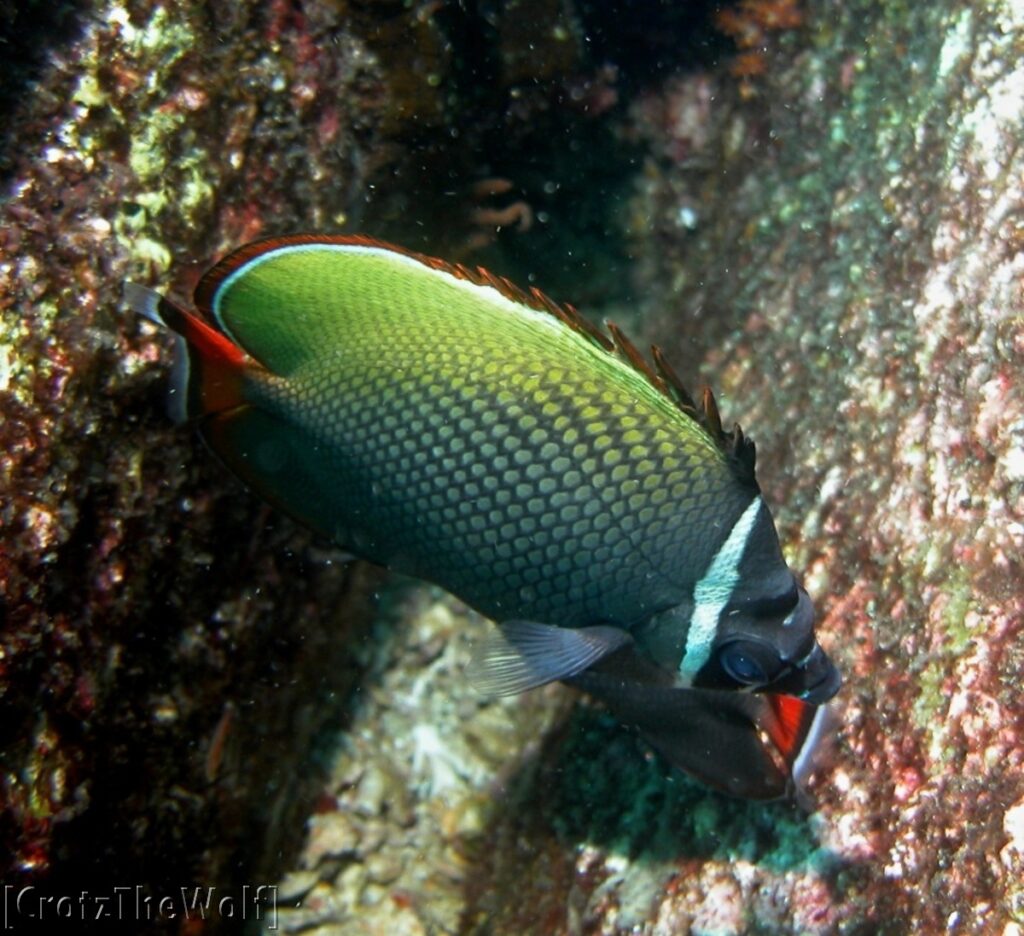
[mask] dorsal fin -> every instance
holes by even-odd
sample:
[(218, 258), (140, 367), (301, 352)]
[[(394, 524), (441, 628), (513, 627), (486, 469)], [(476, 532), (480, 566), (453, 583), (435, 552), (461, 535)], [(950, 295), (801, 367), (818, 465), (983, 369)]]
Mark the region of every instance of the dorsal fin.
[(262, 239), (241, 247), (221, 260), (202, 277), (195, 291), (195, 304), (204, 315), (224, 326), (216, 310), (219, 291), (249, 264), (277, 250), (322, 245), (360, 247), (397, 254), (437, 271), (479, 286), (491, 288), (510, 301), (550, 315), (600, 348), (626, 363), (652, 387), (672, 402), (685, 415), (699, 424), (728, 457), (739, 478), (745, 482), (754, 483), (755, 448), (737, 426), (732, 432), (724, 432), (714, 395), (706, 388), (698, 407), (658, 347), (652, 347), (653, 367), (615, 323), (607, 322), (608, 334), (587, 319), (572, 305), (558, 303), (536, 288), (522, 289), (505, 278), (482, 268), (448, 262), (363, 235), (296, 234)]
[(724, 439), (724, 435), (720, 416), (715, 398), (713, 393), (709, 387), (705, 386), (703, 390), (702, 399), (702, 405), (704, 416), (704, 423), (711, 435), (720, 441)]
[(696, 404), (658, 346), (652, 345), (652, 356), (661, 385), (667, 394), (674, 399), (680, 409), (692, 418), (699, 422), (728, 456), (737, 476), (746, 483), (755, 484), (756, 450), (753, 440), (747, 438), (737, 422), (731, 432), (724, 432), (713, 392), (708, 388), (704, 389), (701, 408)]
[(652, 344), (651, 350), (654, 363), (658, 373), (665, 385), (669, 394), (683, 410), (694, 418), (699, 418), (696, 404), (680, 379), (665, 357), (660, 347)]
[(606, 324), (612, 338), (616, 349), (624, 359), (630, 363), (632, 367), (647, 378), (649, 382), (664, 393), (666, 389), (657, 375), (635, 346), (613, 322), (609, 321)]
[(735, 422), (733, 432), (726, 435), (726, 440), (733, 463), (734, 468), (739, 476), (746, 481), (756, 484), (755, 472), (756, 466), (756, 448), (753, 440), (746, 437), (739, 424)]

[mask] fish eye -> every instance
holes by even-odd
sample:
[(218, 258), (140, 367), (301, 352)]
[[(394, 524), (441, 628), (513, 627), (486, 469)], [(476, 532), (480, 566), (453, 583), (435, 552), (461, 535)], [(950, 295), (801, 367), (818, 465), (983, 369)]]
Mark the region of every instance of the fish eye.
[(777, 675), (781, 662), (775, 650), (763, 644), (750, 641), (732, 641), (723, 647), (719, 655), (719, 660), (726, 673), (740, 685), (754, 686), (765, 685)]

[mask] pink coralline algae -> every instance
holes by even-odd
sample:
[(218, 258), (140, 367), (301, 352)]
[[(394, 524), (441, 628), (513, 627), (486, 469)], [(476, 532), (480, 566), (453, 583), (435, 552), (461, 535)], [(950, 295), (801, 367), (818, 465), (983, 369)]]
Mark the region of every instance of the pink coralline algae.
[[(624, 54), (588, 61), (586, 49), (617, 34), (585, 3), (500, 4), (486, 18), (453, 4), (219, 3), (201, 11), (135, 0), (90, 5), (50, 54), (12, 117), (0, 235), (0, 831), (4, 884), (32, 883), (58, 894), (127, 881), (155, 892), (255, 874), (280, 883), (285, 931), (622, 934), (1024, 933), (1024, 310), (1021, 9), (1005, 0), (969, 4), (731, 4), (732, 17), (781, 8), (801, 20), (775, 32), (751, 101), (724, 59), (637, 72)], [(121, 282), (129, 277), (185, 295), (209, 259), (260, 233), (360, 228), (439, 253), (474, 236), (473, 181), (507, 179), (531, 210), (530, 230), (487, 231), (480, 247), (528, 270), (530, 281), (598, 318), (633, 319), (683, 372), (699, 370), (758, 443), (760, 472), (791, 566), (800, 570), (820, 612), (819, 634), (845, 675), (832, 739), (809, 783), (810, 810), (727, 801), (680, 777), (599, 709), (558, 685), (519, 699), (481, 700), (464, 671), (487, 624), (448, 597), (356, 567), (241, 491), (162, 413), (170, 346), (120, 307)], [(609, 140), (630, 148), (627, 180), (607, 180)], [(538, 270), (580, 281), (562, 295)], [(577, 220), (592, 239), (565, 234)]]

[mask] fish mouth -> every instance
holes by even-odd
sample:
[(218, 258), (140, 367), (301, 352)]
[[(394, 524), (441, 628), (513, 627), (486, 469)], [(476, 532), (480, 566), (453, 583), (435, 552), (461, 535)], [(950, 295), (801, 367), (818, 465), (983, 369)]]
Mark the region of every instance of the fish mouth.
[(835, 696), (842, 684), (842, 675), (816, 642), (810, 654), (805, 658), (797, 668), (769, 688), (771, 692), (792, 695), (811, 704), (820, 705), (828, 701)]
[(809, 703), (819, 705), (828, 701), (834, 697), (842, 685), (842, 676), (832, 663), (828, 660), (828, 672), (823, 674), (819, 681), (807, 688), (801, 696), (803, 700)]

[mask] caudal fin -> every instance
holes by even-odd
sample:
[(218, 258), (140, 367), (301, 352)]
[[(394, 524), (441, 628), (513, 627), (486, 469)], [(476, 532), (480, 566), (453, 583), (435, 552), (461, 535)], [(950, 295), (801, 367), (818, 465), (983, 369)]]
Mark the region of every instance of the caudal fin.
[(132, 282), (125, 282), (124, 298), (133, 311), (154, 323), (175, 332), (177, 340), (175, 360), (168, 405), (171, 417), (179, 423), (210, 414), (225, 412), (244, 405), (243, 378), (248, 358), (228, 337), (195, 315), (187, 311), (152, 289)]

